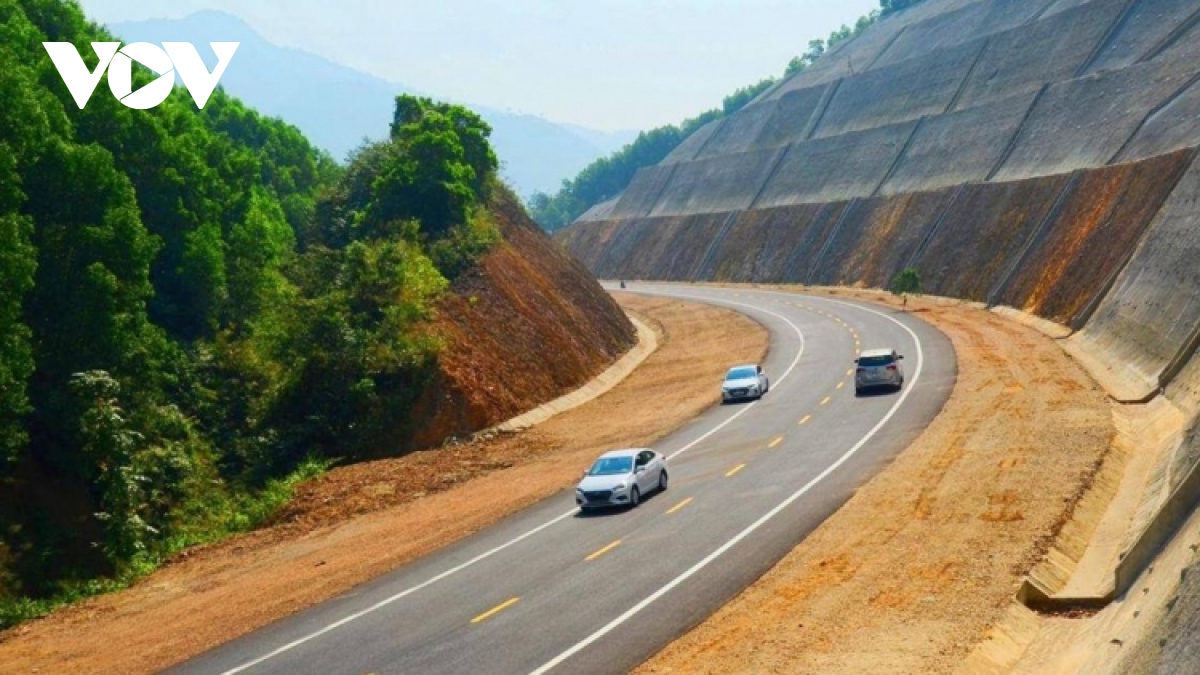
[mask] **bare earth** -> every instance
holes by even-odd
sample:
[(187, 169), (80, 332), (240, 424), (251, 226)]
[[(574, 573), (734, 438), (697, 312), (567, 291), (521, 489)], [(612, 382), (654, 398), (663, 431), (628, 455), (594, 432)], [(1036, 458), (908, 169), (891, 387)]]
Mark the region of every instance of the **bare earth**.
[[(960, 378), (943, 412), (905, 453), (858, 492), (846, 505), (752, 587), (640, 668), (640, 673), (950, 673), (1010, 606), (1023, 574), (1038, 560), (1090, 481), (1114, 434), (1108, 402), (1099, 388), (1050, 338), (992, 313), (962, 305), (917, 300), (908, 304), (950, 337), (957, 352)], [(879, 293), (839, 291), (838, 295), (893, 302)]]
[(303, 487), (275, 526), (188, 553), (126, 591), (98, 598), (0, 634), (0, 659), (4, 672), (56, 672), (120, 673), (156, 671), (336, 595), (483, 528), (570, 485), (596, 454), (612, 447), (646, 445), (677, 428), (717, 401), (715, 384), (731, 362), (759, 361), (767, 348), (767, 332), (745, 316), (706, 306), (623, 294), (621, 304), (648, 320), (660, 334), (660, 347), (634, 373), (607, 394), (527, 432), (456, 447), (337, 469)]

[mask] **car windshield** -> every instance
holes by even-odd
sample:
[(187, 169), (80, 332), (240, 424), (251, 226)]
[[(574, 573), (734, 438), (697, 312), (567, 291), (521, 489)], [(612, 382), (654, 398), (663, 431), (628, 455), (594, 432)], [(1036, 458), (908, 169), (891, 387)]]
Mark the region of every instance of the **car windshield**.
[(632, 471), (633, 463), (633, 457), (604, 457), (597, 460), (589, 470), (588, 475), (596, 476), (603, 475), (613, 475), (629, 473)]
[(755, 368), (738, 368), (730, 370), (727, 374), (726, 379), (728, 381), (755, 378), (757, 374)]
[(873, 367), (886, 366), (892, 364), (894, 361), (893, 357), (889, 355), (883, 356), (861, 357), (859, 360), (858, 365), (864, 367)]

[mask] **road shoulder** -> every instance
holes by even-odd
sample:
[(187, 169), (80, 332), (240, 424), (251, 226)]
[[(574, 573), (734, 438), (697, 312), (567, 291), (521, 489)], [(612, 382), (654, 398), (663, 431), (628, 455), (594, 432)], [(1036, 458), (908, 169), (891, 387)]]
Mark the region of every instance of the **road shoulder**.
[[(854, 673), (951, 672), (1005, 612), (1025, 573), (1040, 559), (1094, 476), (1113, 436), (1112, 419), (1104, 392), (1049, 337), (983, 309), (951, 302), (911, 300), (908, 307), (950, 337), (958, 356), (958, 382), (943, 411), (911, 447), (753, 586), (640, 668), (644, 673), (791, 672)], [(877, 292), (838, 291), (837, 296), (892, 304), (893, 299)]]

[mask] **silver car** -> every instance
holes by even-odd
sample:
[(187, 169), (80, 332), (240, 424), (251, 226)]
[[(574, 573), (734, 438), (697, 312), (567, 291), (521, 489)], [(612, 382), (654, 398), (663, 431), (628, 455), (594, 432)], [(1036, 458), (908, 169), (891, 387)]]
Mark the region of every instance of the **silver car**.
[(730, 368), (727, 372), (722, 387), (722, 403), (726, 402), (749, 398), (758, 399), (768, 392), (770, 385), (768, 376), (764, 373), (761, 366), (752, 364)]
[(610, 451), (604, 454), (585, 472), (576, 489), (576, 502), (583, 510), (616, 506), (636, 507), (640, 502), (642, 496), (655, 490), (666, 491), (669, 479), (666, 458), (654, 450), (643, 448)]
[(874, 387), (888, 387), (898, 391), (902, 388), (904, 381), (904, 373), (900, 362), (904, 357), (892, 349), (874, 349), (861, 352), (859, 356), (855, 361), (857, 365), (855, 373), (855, 389), (857, 394)]

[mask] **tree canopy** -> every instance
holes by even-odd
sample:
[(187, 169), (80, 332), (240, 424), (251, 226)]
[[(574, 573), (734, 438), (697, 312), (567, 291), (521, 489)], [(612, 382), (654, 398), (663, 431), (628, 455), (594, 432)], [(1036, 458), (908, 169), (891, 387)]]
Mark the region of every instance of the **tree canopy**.
[[(437, 298), (499, 238), (483, 206), (494, 183), (497, 164), (486, 123), (463, 107), (398, 96), (389, 139), (361, 148), (347, 167), (339, 166), (285, 122), (260, 115), (218, 89), (201, 111), (181, 87), (156, 109), (132, 111), (102, 90), (79, 110), (40, 43), (47, 40), (74, 42), (90, 69), (97, 64), (88, 43), (114, 39), (85, 19), (77, 4), (55, 0), (0, 0), (0, 121), (0, 371), (0, 627), (29, 615), (31, 598), (53, 598), (98, 578), (132, 574), (184, 546), (254, 524), (278, 480), (340, 457), (354, 458), (399, 433), (438, 356), (439, 344), (427, 329)], [(135, 86), (151, 81), (150, 73), (138, 71)]]

